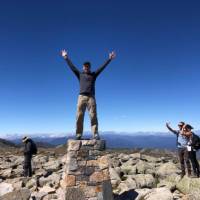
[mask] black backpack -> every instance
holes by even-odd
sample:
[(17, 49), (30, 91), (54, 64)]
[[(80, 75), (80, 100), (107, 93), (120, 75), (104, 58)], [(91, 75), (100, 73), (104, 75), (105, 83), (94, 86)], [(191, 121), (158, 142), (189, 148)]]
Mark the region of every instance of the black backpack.
[(199, 150), (200, 148), (200, 137), (197, 135), (193, 133), (192, 144), (193, 148), (197, 150)]
[(37, 153), (37, 148), (36, 144), (32, 141), (31, 142), (31, 154), (36, 155)]

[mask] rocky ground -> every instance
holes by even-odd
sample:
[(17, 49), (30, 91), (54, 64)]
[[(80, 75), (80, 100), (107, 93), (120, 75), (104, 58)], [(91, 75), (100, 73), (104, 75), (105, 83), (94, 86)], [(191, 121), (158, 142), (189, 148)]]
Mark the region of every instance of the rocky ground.
[[(141, 149), (139, 150), (112, 150), (104, 152), (108, 156), (110, 164), (110, 173), (114, 197), (115, 200), (181, 200), (200, 200), (200, 179), (194, 178), (193, 179), (186, 177), (180, 180), (180, 171), (178, 161), (174, 152), (155, 150), (150, 151), (148, 150)], [(60, 182), (64, 170), (66, 154), (66, 146), (61, 146), (54, 149), (40, 149), (38, 155), (34, 156), (33, 161), (34, 174), (32, 178), (25, 178), (22, 176), (23, 172), (23, 158), (22, 153), (14, 148), (0, 152), (0, 200), (49, 200), (60, 199), (61, 193)]]

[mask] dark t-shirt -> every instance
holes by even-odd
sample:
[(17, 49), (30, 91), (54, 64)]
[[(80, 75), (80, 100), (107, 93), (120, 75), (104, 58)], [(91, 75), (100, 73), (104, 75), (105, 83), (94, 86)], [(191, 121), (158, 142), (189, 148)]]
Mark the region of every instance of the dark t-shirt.
[(94, 72), (87, 73), (83, 72), (81, 72), (73, 65), (71, 61), (68, 58), (64, 60), (66, 60), (69, 66), (74, 73), (77, 77), (80, 83), (80, 90), (79, 94), (90, 96), (95, 96), (95, 82), (98, 75), (104, 70), (106, 66), (110, 63), (111, 59), (109, 59), (99, 68)]

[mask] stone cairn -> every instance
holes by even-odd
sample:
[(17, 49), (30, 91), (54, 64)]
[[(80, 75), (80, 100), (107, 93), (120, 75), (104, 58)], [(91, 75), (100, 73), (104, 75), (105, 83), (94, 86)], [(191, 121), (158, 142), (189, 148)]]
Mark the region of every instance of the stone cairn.
[(66, 200), (113, 200), (112, 191), (112, 187), (110, 179), (109, 170), (109, 166), (107, 156), (101, 154), (105, 150), (105, 140), (68, 140), (65, 171), (63, 174), (63, 178), (60, 183), (60, 184), (63, 189), (63, 199)]

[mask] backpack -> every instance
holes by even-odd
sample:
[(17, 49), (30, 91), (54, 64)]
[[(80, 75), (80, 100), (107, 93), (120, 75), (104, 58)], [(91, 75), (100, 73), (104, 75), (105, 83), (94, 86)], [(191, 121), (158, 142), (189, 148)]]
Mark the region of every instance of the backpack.
[(195, 148), (193, 149), (199, 150), (200, 148), (200, 137), (197, 135), (193, 133), (192, 146)]
[(37, 153), (37, 148), (36, 144), (32, 141), (31, 142), (31, 154), (36, 155)]

